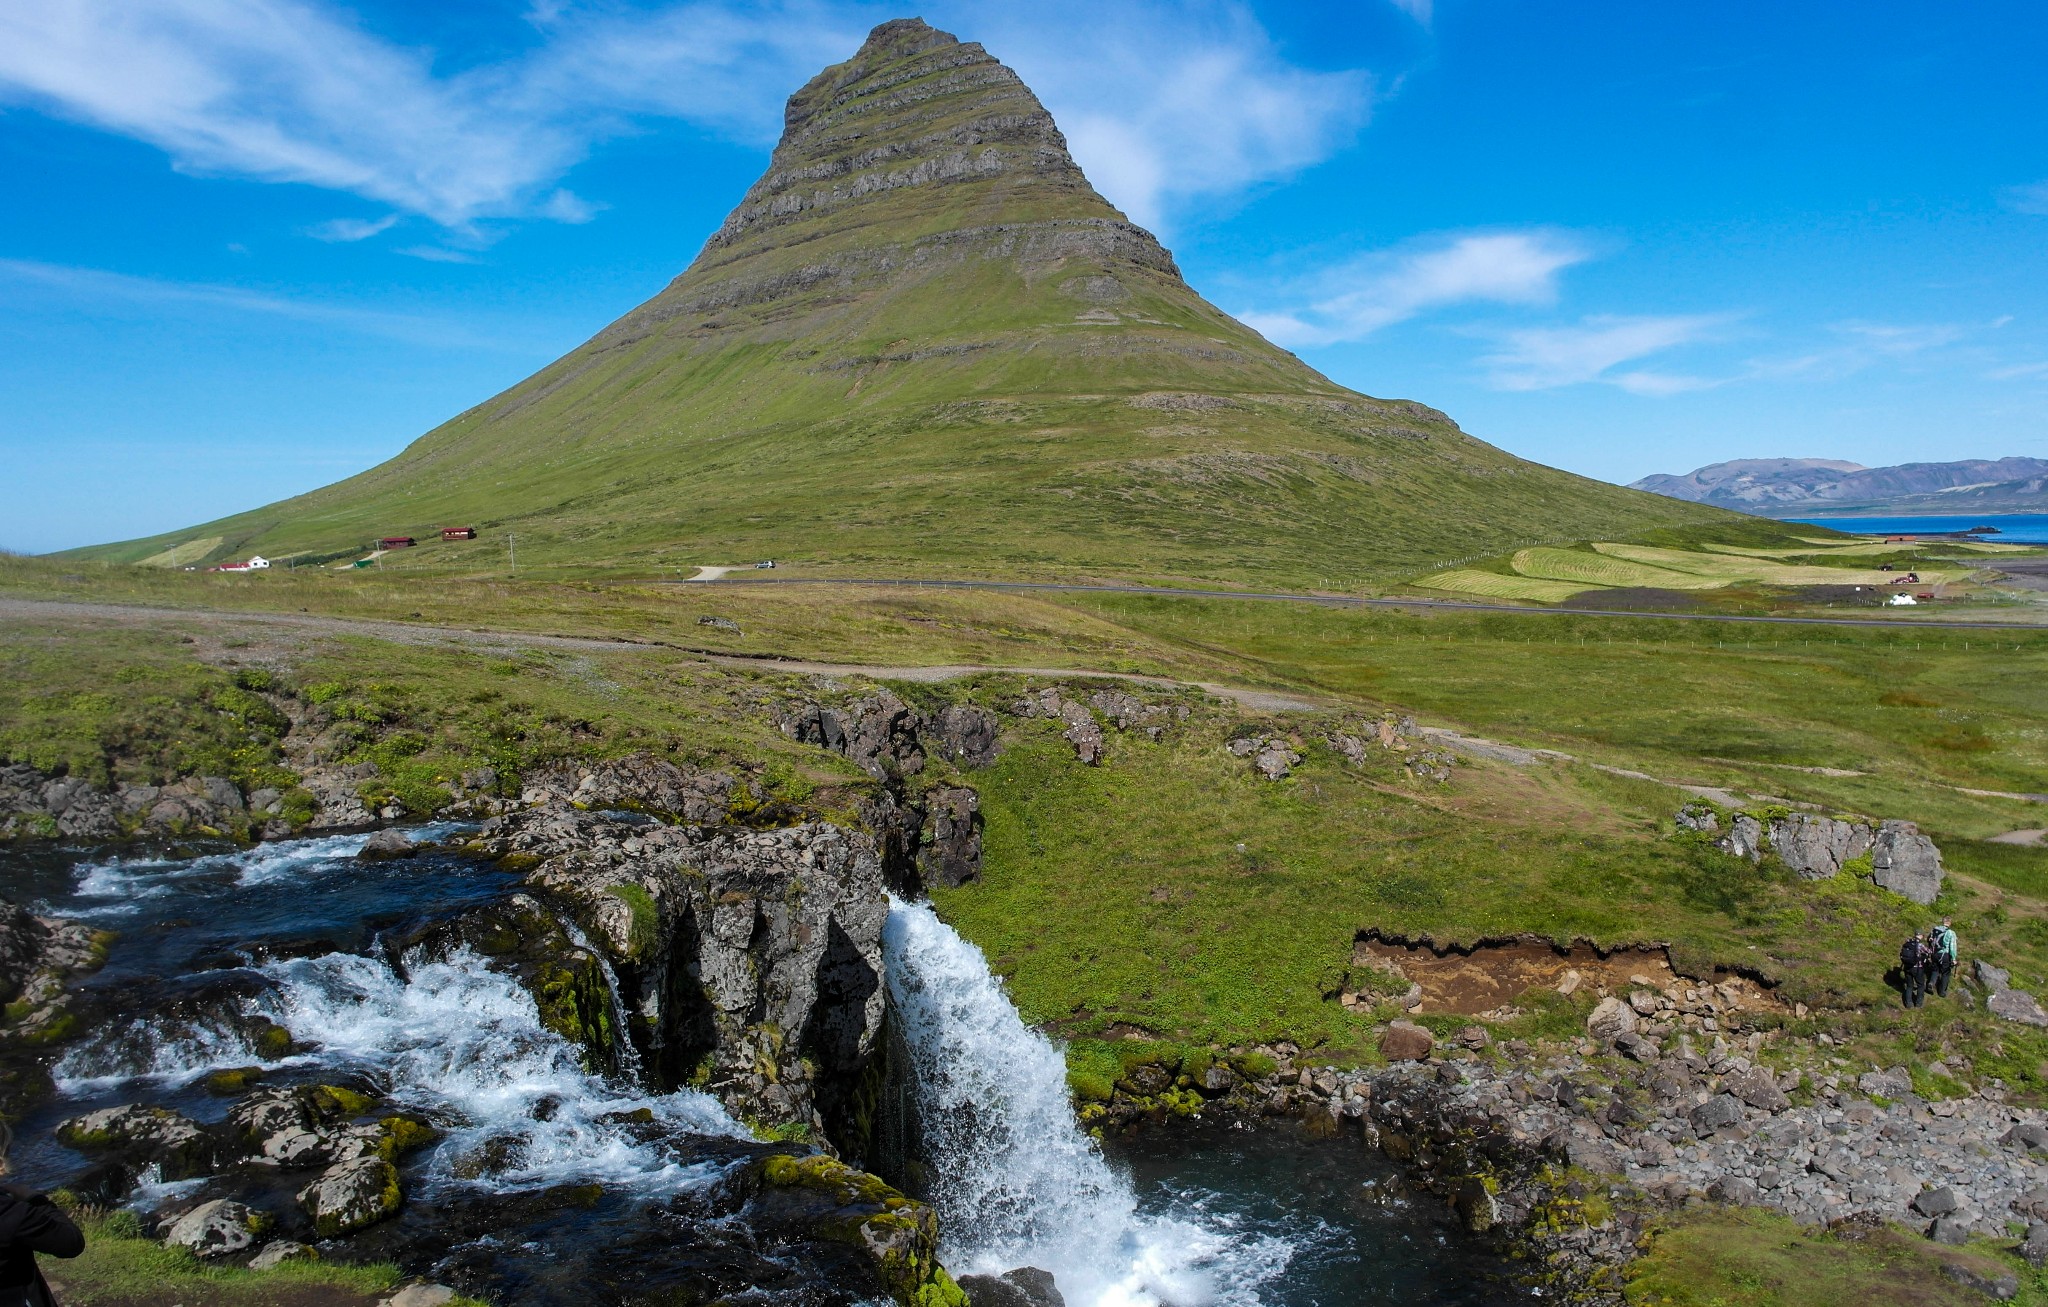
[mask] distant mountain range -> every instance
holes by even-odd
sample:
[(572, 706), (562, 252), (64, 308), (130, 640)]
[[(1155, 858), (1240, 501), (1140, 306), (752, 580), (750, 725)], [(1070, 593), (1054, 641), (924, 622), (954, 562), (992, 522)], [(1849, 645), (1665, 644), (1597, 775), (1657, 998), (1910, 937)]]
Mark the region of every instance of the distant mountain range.
[(1838, 515), (2013, 513), (2048, 511), (2048, 459), (2010, 457), (2001, 459), (1909, 464), (1872, 468), (1840, 460), (1784, 458), (1736, 460), (1709, 465), (1683, 475), (1656, 474), (1632, 483), (1632, 488), (1690, 502), (1707, 504), (1773, 518), (1803, 517), (1821, 512)]

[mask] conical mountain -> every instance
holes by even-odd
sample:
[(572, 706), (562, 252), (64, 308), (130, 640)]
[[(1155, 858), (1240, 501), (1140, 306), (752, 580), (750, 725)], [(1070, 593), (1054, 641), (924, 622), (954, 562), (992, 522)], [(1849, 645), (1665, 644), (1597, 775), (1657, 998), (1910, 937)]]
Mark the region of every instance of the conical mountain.
[[(788, 101), (785, 130), (769, 167), (680, 278), (569, 355), (424, 436), (394, 459), (338, 484), (216, 523), (93, 552), (120, 558), (332, 555), (386, 534), (425, 537), (444, 524), (517, 532), (522, 564), (627, 570), (771, 558), (836, 575), (991, 575), (1347, 585), (1397, 579), (1440, 561), (1540, 538), (1617, 535), (1724, 515), (1529, 464), (1470, 437), (1422, 404), (1369, 399), (1334, 384), (1205, 301), (1184, 282), (1169, 252), (1093, 190), (1038, 97), (987, 51), (912, 19), (880, 25), (851, 60), (822, 71)], [(499, 566), (500, 552), (469, 543), (418, 550), (407, 561), (466, 570)]]

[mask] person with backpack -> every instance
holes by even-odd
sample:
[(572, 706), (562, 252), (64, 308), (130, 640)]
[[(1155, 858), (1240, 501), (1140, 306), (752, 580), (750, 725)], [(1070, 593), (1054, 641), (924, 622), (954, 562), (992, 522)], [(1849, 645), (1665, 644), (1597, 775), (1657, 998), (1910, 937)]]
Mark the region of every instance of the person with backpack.
[[(57, 1307), (36, 1261), (37, 1253), (68, 1259), (79, 1256), (86, 1246), (83, 1235), (67, 1215), (40, 1192), (0, 1180), (0, 1307)], [(6, 1156), (12, 1141), (12, 1130), (0, 1120), (0, 1177), (7, 1173)]]
[(1949, 919), (1945, 918), (1930, 933), (1933, 952), (1932, 984), (1935, 995), (1944, 997), (1948, 994), (1950, 983), (1958, 961), (1958, 941)]
[(1907, 938), (1900, 950), (1900, 968), (1903, 984), (1905, 1007), (1916, 1008), (1923, 1005), (1931, 957), (1926, 942), (1916, 933)]

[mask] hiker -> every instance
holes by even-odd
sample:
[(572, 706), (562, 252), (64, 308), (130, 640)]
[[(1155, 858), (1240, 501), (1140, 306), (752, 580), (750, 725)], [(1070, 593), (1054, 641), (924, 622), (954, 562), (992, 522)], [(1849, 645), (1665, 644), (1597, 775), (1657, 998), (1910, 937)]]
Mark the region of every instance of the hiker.
[(1944, 918), (1941, 923), (1930, 932), (1934, 955), (1932, 974), (1932, 984), (1935, 995), (1945, 997), (1948, 993), (1950, 984), (1958, 959), (1958, 941), (1949, 918)]
[(1924, 1002), (1930, 958), (1927, 943), (1916, 933), (1909, 936), (1900, 949), (1900, 969), (1903, 983), (1905, 1007), (1917, 1008)]
[[(84, 1237), (74, 1223), (44, 1195), (23, 1186), (0, 1181), (0, 1307), (57, 1307), (35, 1259), (38, 1252), (65, 1259), (76, 1257), (85, 1249)], [(7, 1172), (6, 1156), (12, 1141), (12, 1130), (0, 1120), (0, 1176)]]

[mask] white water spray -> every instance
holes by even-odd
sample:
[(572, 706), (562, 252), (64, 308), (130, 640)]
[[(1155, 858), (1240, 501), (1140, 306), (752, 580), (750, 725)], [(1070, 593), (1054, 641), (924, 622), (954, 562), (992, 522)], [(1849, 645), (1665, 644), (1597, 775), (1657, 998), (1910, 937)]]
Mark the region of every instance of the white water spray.
[(924, 1156), (936, 1178), (930, 1198), (941, 1216), (942, 1258), (954, 1273), (995, 1273), (1030, 1265), (1052, 1272), (1071, 1307), (1198, 1307), (1207, 1303), (1257, 1304), (1259, 1287), (1283, 1273), (1292, 1251), (1281, 1239), (1229, 1230), (1223, 1223), (1142, 1213), (1130, 1182), (1113, 1170), (1074, 1119), (1060, 1048), (1023, 1023), (979, 951), (939, 920), (929, 906), (893, 900), (884, 936), (888, 984), (913, 1067)]

